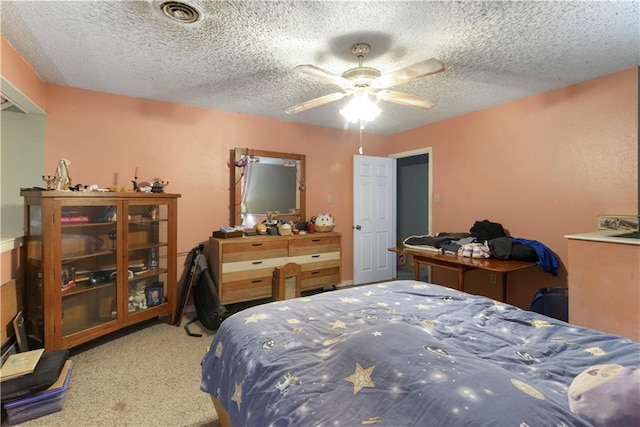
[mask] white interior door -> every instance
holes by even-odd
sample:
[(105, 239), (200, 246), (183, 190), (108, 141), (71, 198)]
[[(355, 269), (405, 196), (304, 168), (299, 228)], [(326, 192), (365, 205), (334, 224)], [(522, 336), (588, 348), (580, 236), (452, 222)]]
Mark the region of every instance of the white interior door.
[(387, 250), (395, 245), (396, 238), (395, 234), (396, 182), (396, 159), (390, 158), (355, 155), (353, 163), (353, 208), (354, 216), (353, 221), (354, 263), (353, 284), (361, 284), (391, 280), (395, 271), (396, 258), (393, 253)]

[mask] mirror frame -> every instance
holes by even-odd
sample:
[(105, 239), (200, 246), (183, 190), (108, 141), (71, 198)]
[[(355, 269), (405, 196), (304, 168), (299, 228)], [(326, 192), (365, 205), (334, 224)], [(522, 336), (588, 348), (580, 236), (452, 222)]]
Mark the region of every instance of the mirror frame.
[[(298, 217), (293, 221), (305, 221), (306, 217), (306, 164), (305, 155), (301, 154), (260, 150), (245, 148), (236, 148), (230, 151), (230, 193), (231, 197), (230, 206), (230, 226), (239, 226), (243, 224), (242, 211), (240, 205), (242, 198), (242, 186), (243, 168), (235, 166), (238, 161), (239, 163), (244, 155), (287, 159), (292, 159), (300, 162), (300, 170), (298, 186), (298, 198), (300, 203)], [(287, 214), (280, 214), (280, 218), (289, 219)]]

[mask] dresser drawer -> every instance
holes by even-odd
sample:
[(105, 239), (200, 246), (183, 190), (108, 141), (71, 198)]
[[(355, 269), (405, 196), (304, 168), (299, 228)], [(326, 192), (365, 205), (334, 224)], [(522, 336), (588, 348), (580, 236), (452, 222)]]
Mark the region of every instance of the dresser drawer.
[(289, 256), (294, 257), (311, 254), (340, 251), (341, 243), (340, 236), (334, 235), (329, 236), (323, 236), (299, 238), (294, 238), (289, 241)]
[(241, 261), (266, 259), (267, 258), (279, 258), (288, 256), (288, 244), (287, 240), (274, 238), (273, 240), (267, 241), (251, 241), (229, 244), (223, 244), (222, 249), (222, 264)]
[(266, 276), (247, 278), (241, 278), (242, 275), (233, 274), (228, 276), (231, 278), (236, 277), (241, 277), (237, 280), (224, 280), (224, 286), (221, 288), (220, 297), (222, 304), (228, 304), (252, 300), (272, 298), (272, 270), (269, 271)]
[(250, 260), (234, 262), (226, 262), (222, 264), (222, 270), (223, 280), (227, 275), (228, 273), (245, 272), (251, 272), (255, 270), (268, 269), (272, 271), (276, 267), (282, 266), (286, 264), (288, 259), (287, 257), (282, 257), (278, 258), (255, 258)]
[(333, 252), (317, 253), (306, 255), (301, 255), (288, 258), (289, 262), (293, 262), (301, 265), (303, 271), (314, 268), (322, 268), (328, 266), (339, 265), (340, 263), (341, 255), (339, 251), (335, 251)]
[(341, 282), (341, 275), (339, 265), (334, 267), (324, 268), (307, 270), (302, 272), (301, 277), (301, 289), (304, 291), (319, 288), (325, 286), (336, 285)]

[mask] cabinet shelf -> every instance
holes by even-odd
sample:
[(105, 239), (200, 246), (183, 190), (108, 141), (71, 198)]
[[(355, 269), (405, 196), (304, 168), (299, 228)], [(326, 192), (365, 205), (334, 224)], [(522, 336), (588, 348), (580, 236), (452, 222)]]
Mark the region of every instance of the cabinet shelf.
[(151, 225), (162, 223), (164, 223), (168, 221), (167, 219), (164, 219), (160, 218), (162, 219), (157, 219), (153, 220), (149, 219), (137, 220), (129, 220), (128, 223), (131, 226), (143, 226), (145, 227)]
[(25, 200), (25, 242), (22, 263), (25, 267), (25, 320), (28, 334), (42, 342), (46, 351), (74, 347), (115, 331), (158, 316), (167, 316), (173, 325), (176, 311), (177, 259), (177, 200), (180, 194), (102, 193), (84, 193), (29, 190), (21, 193)]
[(129, 251), (135, 251), (154, 248), (164, 247), (168, 246), (168, 242), (158, 242), (156, 243), (151, 242), (147, 243), (143, 243), (131, 244), (129, 246)]
[(69, 223), (62, 223), (60, 227), (64, 230), (72, 228), (74, 229), (83, 228), (96, 228), (104, 226), (109, 226), (114, 227), (116, 224), (116, 222), (79, 222), (75, 223), (71, 222)]
[(74, 322), (72, 326), (65, 325), (65, 335), (71, 335), (81, 333), (98, 327), (102, 328), (105, 324), (105, 321), (115, 321), (116, 317), (114, 316), (110, 318), (103, 321), (88, 321)]
[(159, 276), (167, 272), (167, 269), (159, 268), (155, 269), (149, 270), (144, 270), (138, 273), (135, 273), (133, 278), (129, 278), (129, 282), (134, 282), (140, 280), (142, 280), (154, 277)]
[(104, 250), (101, 250), (97, 251), (87, 254), (76, 256), (67, 257), (61, 258), (62, 263), (66, 263), (80, 260), (94, 257), (98, 257), (106, 255), (114, 255), (115, 253), (115, 249), (108, 249)]
[(94, 292), (100, 289), (110, 287), (114, 287), (116, 282), (107, 282), (105, 283), (101, 283), (93, 285), (91, 284), (76, 284), (73, 288), (66, 290), (62, 290), (62, 298), (69, 296), (78, 294), (86, 292)]

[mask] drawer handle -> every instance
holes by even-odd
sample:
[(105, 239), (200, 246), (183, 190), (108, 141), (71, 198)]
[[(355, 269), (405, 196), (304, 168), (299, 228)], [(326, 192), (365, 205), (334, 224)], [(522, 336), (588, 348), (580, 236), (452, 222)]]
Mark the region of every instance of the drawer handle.
[(322, 255), (317, 254), (315, 255), (311, 255), (312, 258), (318, 258)]
[(257, 265), (262, 264), (263, 261), (256, 261), (252, 262), (252, 265)]
[(252, 246), (257, 247), (257, 246), (261, 246), (264, 244), (260, 243), (252, 243)]
[(319, 271), (312, 271), (311, 274), (313, 275), (318, 274), (321, 272)]
[(250, 283), (261, 283), (262, 281), (262, 279), (255, 279)]
[(318, 238), (310, 240), (313, 242), (318, 242), (321, 240)]

